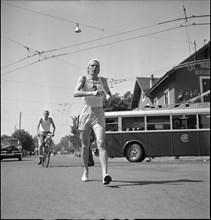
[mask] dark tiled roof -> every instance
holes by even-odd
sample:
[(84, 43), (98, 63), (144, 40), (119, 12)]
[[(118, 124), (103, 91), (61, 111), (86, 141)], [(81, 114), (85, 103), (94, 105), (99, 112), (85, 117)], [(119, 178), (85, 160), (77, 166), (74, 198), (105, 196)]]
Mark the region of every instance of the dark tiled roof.
[[(150, 88), (150, 83), (151, 77), (137, 77), (136, 79), (138, 82), (143, 91), (148, 91)], [(153, 82), (152, 86), (159, 81), (160, 78), (152, 78), (154, 79)]]
[[(131, 107), (134, 108), (132, 107), (137, 107), (139, 99), (140, 99), (141, 91), (147, 92), (150, 88), (150, 80), (153, 78), (149, 77), (136, 77), (135, 85), (134, 89), (132, 102)], [(153, 82), (152, 86), (153, 85), (158, 82), (160, 78), (154, 78)]]

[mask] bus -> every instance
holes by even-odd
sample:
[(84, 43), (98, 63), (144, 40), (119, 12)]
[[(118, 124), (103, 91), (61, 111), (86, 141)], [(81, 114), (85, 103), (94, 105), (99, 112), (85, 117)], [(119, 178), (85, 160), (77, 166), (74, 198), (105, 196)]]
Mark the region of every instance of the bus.
[(149, 106), (142, 110), (123, 111), (109, 112), (105, 112), (106, 130), (106, 144), (109, 157), (126, 157), (129, 162), (141, 162), (147, 157), (158, 157), (173, 156), (177, 157), (182, 156), (210, 156), (210, 103), (196, 103), (182, 104)]

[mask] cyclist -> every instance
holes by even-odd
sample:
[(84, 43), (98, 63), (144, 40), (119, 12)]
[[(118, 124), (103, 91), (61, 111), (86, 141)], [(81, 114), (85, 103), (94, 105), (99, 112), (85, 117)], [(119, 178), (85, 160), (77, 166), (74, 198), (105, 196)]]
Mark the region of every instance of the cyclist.
[(53, 130), (52, 135), (53, 137), (56, 129), (56, 127), (52, 118), (50, 117), (49, 116), (49, 111), (47, 110), (45, 110), (43, 114), (43, 116), (44, 117), (40, 118), (37, 128), (38, 138), (38, 149), (39, 161), (38, 165), (42, 164), (41, 163), (41, 159), (42, 155), (40, 154), (43, 153), (39, 151), (41, 151), (41, 147), (47, 135), (47, 134), (51, 133), (50, 130), (51, 124), (53, 128)]

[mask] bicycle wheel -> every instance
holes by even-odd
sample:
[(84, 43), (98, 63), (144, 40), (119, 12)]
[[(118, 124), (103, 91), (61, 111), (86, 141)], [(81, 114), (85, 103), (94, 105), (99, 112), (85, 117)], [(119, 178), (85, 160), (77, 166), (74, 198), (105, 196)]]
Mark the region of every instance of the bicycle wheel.
[(41, 160), (42, 160), (42, 167), (44, 167), (45, 163), (45, 157), (43, 156)]
[(45, 148), (46, 147), (42, 146), (42, 158), (41, 156), (42, 167), (44, 167), (45, 163), (45, 159), (46, 161), (45, 156)]
[(47, 168), (49, 166), (50, 158), (51, 153), (48, 147), (47, 146), (45, 157), (45, 167)]

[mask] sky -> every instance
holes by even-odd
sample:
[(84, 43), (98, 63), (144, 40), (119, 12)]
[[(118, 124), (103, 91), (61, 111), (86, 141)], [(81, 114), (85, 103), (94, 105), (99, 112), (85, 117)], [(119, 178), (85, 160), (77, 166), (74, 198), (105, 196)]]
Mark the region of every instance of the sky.
[[(100, 76), (106, 77), (112, 93), (122, 95), (129, 91), (133, 93), (136, 77), (150, 77), (153, 73), (154, 77), (161, 77), (169, 70), (184, 60), (210, 40), (210, 0), (172, 0), (166, 1), (162, 0), (118, 1), (96, 1), (92, 0), (70, 1), (47, 1), (43, 0), (13, 1), (1, 1), (1, 134), (11, 135), (17, 129), (21, 128), (28, 132), (34, 137), (39, 119), (43, 116), (43, 110), (48, 109), (56, 125), (54, 142), (58, 143), (62, 137), (69, 135), (73, 117), (79, 114), (83, 106), (82, 98), (73, 98), (73, 92), (79, 76), (87, 74), (87, 63), (94, 58), (99, 60), (101, 65)], [(81, 33), (74, 33), (77, 23), (81, 29)]]

